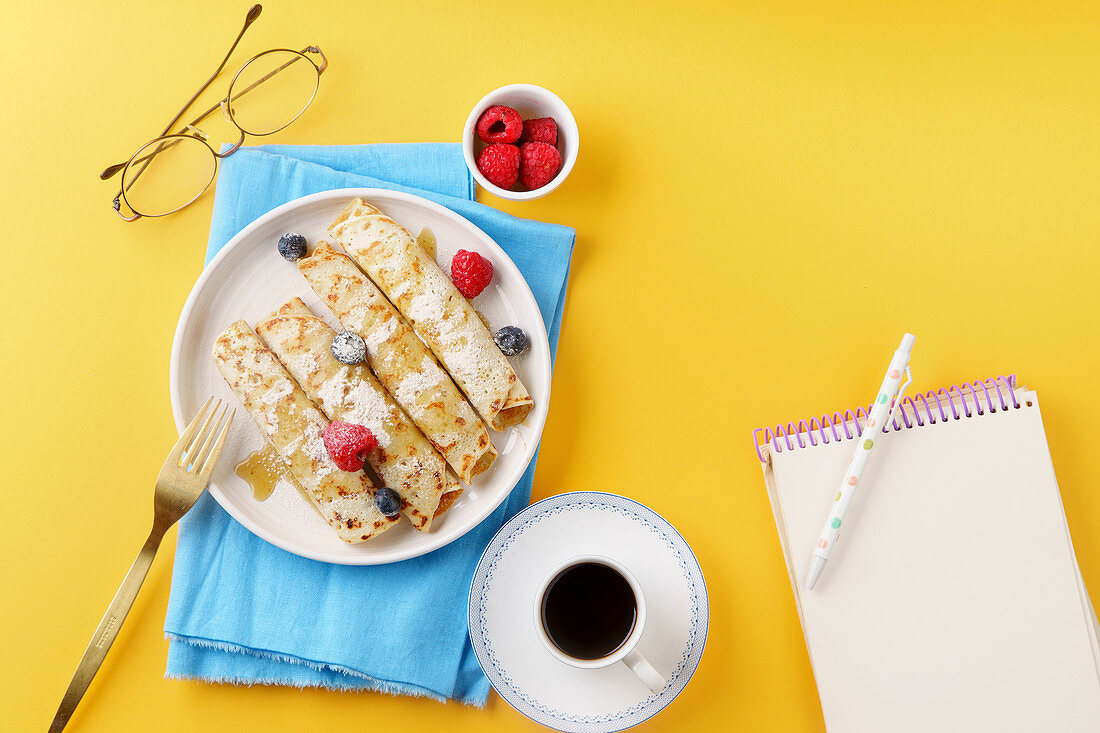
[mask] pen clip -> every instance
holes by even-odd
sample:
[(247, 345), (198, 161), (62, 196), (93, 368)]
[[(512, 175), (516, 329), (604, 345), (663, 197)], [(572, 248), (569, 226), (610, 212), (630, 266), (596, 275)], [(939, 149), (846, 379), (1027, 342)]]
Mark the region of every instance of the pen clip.
[(902, 399), (906, 390), (913, 380), (911, 368), (906, 366), (906, 373), (907, 381), (902, 384), (895, 399), (893, 407), (883, 427), (891, 425), (902, 402)]

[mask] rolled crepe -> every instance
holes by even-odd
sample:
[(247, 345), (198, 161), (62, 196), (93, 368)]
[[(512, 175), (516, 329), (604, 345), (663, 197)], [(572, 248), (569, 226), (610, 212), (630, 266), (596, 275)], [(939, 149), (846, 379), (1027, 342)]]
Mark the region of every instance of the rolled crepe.
[(406, 319), (450, 374), (485, 421), (498, 432), (521, 422), (533, 408), (533, 400), (472, 306), (430, 256), (404, 227), (356, 197), (328, 230)]
[(459, 478), (467, 483), (490, 466), (497, 454), (488, 436), (488, 430), (447, 374), (397, 311), (349, 257), (320, 242), (309, 256), (298, 260), (298, 267), (312, 288), (346, 328), (359, 334), (366, 342), (368, 363), (375, 375), (426, 437), (440, 452)]
[(445, 493), (461, 489), (456, 478), (447, 471), (446, 462), (388, 394), (365, 364), (345, 365), (332, 356), (331, 345), (335, 332), (296, 297), (257, 324), (256, 332), (283, 364), (309, 397), (331, 419), (369, 427), (379, 446), (367, 456), (367, 461), (385, 484), (401, 495), (403, 512), (416, 530), (427, 531)]
[(373, 495), (375, 489), (364, 472), (345, 472), (337, 467), (324, 446), (323, 433), (328, 421), (272, 353), (251, 330), (247, 323), (242, 320), (231, 325), (216, 339), (213, 356), (220, 372), (252, 417), (266, 439), (287, 464), (292, 475), (312, 503), (341, 539), (350, 543), (358, 543), (377, 535), (393, 526), (400, 517), (387, 518), (374, 506)]

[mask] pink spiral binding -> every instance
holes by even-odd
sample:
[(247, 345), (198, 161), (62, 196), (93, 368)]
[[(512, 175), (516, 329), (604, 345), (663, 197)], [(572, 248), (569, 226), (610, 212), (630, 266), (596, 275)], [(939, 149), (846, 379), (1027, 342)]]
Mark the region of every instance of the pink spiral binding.
[[(894, 431), (925, 425), (925, 419), (931, 424), (936, 424), (937, 417), (929, 401), (934, 401), (940, 422), (972, 417), (972, 407), (977, 415), (984, 415), (983, 406), (991, 413), (997, 412), (993, 392), (1001, 410), (1009, 410), (1009, 402), (1014, 410), (1021, 407), (1014, 393), (1016, 378), (1012, 375), (954, 385), (911, 397), (904, 397), (891, 424)], [(855, 426), (855, 437), (862, 435), (861, 417), (866, 422), (871, 405), (865, 408), (860, 405), (854, 411), (850, 409), (806, 420), (754, 429), (752, 434), (758, 457), (763, 461), (761, 448), (770, 442), (776, 452), (782, 452), (780, 438), (786, 445), (786, 449), (793, 450), (795, 446), (806, 447), (803, 436), (814, 446), (818, 445), (815, 435), (825, 444), (830, 443), (828, 428), (835, 442), (842, 439), (839, 428), (843, 429), (844, 439), (853, 439), (850, 423)], [(954, 396), (962, 402), (963, 415), (956, 409)], [(923, 404), (923, 417), (916, 400)], [(886, 433), (891, 425), (884, 425), (881, 430)], [(763, 432), (763, 442), (756, 436)], [(966, 400), (972, 398), (973, 406)], [(945, 407), (950, 408), (950, 417)], [(912, 411), (911, 417), (906, 408)]]

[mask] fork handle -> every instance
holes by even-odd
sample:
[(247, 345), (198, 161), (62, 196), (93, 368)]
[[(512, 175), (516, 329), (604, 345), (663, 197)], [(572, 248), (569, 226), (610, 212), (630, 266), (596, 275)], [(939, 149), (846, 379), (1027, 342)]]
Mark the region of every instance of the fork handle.
[(131, 607), (152, 563), (163, 537), (164, 531), (155, 526), (115, 595), (86, 649), (49, 729), (51, 733), (62, 731), (101, 665)]

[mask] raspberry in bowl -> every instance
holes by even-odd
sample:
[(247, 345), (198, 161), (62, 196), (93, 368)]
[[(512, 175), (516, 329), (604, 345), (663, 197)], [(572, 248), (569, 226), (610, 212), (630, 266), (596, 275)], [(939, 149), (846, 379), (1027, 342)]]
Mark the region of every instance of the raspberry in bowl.
[[(571, 171), (576, 161), (579, 143), (576, 121), (566, 104), (549, 90), (531, 84), (513, 84), (494, 90), (475, 105), (466, 122), (463, 134), (463, 150), (466, 163), (478, 184), (487, 191), (507, 200), (522, 201), (537, 199), (551, 192), (561, 184)], [(483, 156), (485, 149), (495, 145), (512, 145), (520, 148), (529, 143), (538, 143), (557, 150), (561, 165), (555, 173), (549, 173), (555, 162), (553, 152), (542, 147), (534, 147), (534, 153), (527, 158), (531, 170), (521, 166), (516, 180), (511, 178), (511, 162), (500, 149)], [(514, 110), (523, 121), (522, 132), (514, 142), (502, 143), (516, 134), (515, 119), (507, 110)], [(490, 171), (491, 178), (484, 175), (478, 164), (480, 159), (485, 170)], [(539, 185), (528, 190), (524, 182)], [(508, 186), (498, 185), (492, 179), (501, 183), (514, 182)]]

